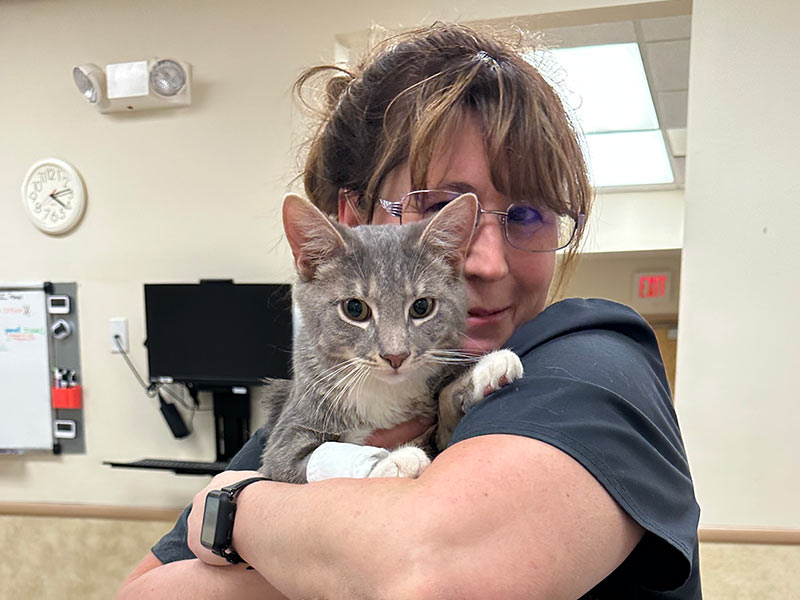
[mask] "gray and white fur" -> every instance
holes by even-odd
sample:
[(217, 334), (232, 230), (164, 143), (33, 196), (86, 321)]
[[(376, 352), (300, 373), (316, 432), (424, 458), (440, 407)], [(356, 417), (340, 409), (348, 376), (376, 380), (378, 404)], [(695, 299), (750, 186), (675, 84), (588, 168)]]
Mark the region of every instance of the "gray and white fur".
[[(470, 193), (445, 206), (432, 220), (404, 225), (374, 225), (351, 228), (334, 224), (307, 200), (288, 194), (283, 203), (284, 228), (294, 255), (298, 276), (293, 288), (293, 300), (303, 324), (295, 339), (292, 362), (293, 381), (272, 381), (267, 391), (271, 433), (262, 457), (261, 473), (273, 480), (304, 483), (309, 456), (326, 441), (362, 444), (374, 430), (389, 428), (417, 417), (437, 417), (436, 446), (445, 448), (459, 419), (472, 404), (482, 398), (486, 388), (493, 389), (522, 375), (518, 357), (506, 351), (492, 353), (480, 360), (459, 350), (466, 323), (467, 305), (463, 264), (474, 227), (478, 200)], [(369, 476), (416, 476), (429, 464), (426, 453), (413, 447), (393, 451)], [(414, 441), (418, 447), (432, 442), (428, 434)]]

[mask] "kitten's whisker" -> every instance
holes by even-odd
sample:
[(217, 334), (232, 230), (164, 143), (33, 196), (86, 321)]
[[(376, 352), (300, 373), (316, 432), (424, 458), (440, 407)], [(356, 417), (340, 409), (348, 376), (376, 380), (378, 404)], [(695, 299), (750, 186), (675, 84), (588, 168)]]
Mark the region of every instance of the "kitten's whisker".
[(355, 369), (348, 379), (347, 383), (341, 390), (331, 404), (329, 414), (335, 414), (350, 413), (354, 408), (357, 413), (358, 409), (357, 399), (352, 391), (369, 375), (369, 368), (362, 365)]
[[(328, 380), (336, 378), (333, 382), (323, 381), (318, 381), (311, 385), (311, 389), (316, 393), (319, 387), (324, 387), (324, 392), (318, 401), (315, 408), (314, 415), (315, 420), (321, 417), (324, 424), (326, 420), (328, 411), (328, 399), (347, 382), (354, 372), (360, 368), (361, 359), (356, 357), (331, 368), (324, 378)], [(321, 415), (321, 411), (325, 411)]]
[[(460, 335), (463, 338), (478, 345), (478, 342), (473, 338), (468, 335), (464, 332), (461, 332)], [(479, 354), (481, 353), (477, 352), (475, 352)]]
[(479, 360), (480, 356), (470, 353), (460, 351), (448, 350), (429, 350), (426, 354), (431, 360), (439, 362), (453, 362), (459, 364), (473, 364)]
[(450, 355), (465, 356), (479, 358), (483, 354), (479, 352), (461, 349), (454, 349), (442, 348), (440, 349), (432, 349), (427, 352), (430, 353), (446, 355)]
[(350, 371), (342, 381), (342, 385), (338, 393), (329, 404), (326, 419), (333, 414), (341, 413), (342, 404), (344, 399), (350, 397), (352, 389), (356, 386), (368, 370), (366, 366), (362, 364), (358, 364), (354, 369)]
[(355, 401), (354, 403), (358, 411), (358, 407), (361, 406), (361, 393), (364, 384), (369, 377), (370, 373), (368, 368), (364, 368), (355, 389)]
[[(327, 387), (331, 380), (336, 380), (344, 372), (352, 368), (354, 365), (358, 364), (361, 359), (356, 357), (338, 364), (322, 372), (318, 378), (313, 382), (309, 388), (310, 392), (317, 393), (321, 387)], [(336, 385), (336, 381), (333, 381), (334, 388)]]
[(348, 368), (354, 364), (358, 363), (361, 359), (358, 357), (354, 357), (352, 358), (336, 364), (329, 368), (324, 370), (320, 373), (319, 380), (327, 380), (334, 377), (343, 370)]
[(470, 365), (475, 363), (474, 359), (463, 358), (449, 357), (437, 357), (433, 356), (429, 358), (431, 362), (442, 363)]

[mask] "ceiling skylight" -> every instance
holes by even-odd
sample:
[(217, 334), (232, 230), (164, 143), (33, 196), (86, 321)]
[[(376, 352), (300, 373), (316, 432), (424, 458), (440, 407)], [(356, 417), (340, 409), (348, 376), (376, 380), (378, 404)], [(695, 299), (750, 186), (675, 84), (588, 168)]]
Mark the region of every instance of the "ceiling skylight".
[(559, 49), (533, 55), (532, 60), (555, 89), (585, 135), (587, 156), (593, 185), (597, 187), (609, 187), (671, 183), (674, 179), (669, 159), (652, 100), (638, 44), (626, 43)]
[(594, 187), (604, 187), (670, 183), (674, 180), (661, 131), (657, 130), (645, 131), (590, 134), (585, 136), (590, 160), (590, 176)]

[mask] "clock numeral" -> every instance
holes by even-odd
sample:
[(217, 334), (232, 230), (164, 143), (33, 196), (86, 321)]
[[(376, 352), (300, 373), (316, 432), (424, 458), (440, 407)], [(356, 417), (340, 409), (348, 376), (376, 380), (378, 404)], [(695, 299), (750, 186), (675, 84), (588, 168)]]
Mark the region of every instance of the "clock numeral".
[(50, 209), (48, 208), (46, 209), (44, 209), (44, 212), (43, 219), (41, 220), (45, 220), (49, 217), (50, 213)]
[(39, 193), (42, 191), (43, 187), (43, 183), (40, 181), (32, 181), (33, 185), (35, 192), (35, 193)]
[(56, 171), (54, 168), (48, 167), (46, 170), (48, 180), (53, 181), (56, 179)]
[(40, 213), (42, 209), (42, 205), (40, 202), (36, 202), (34, 205), (34, 212), (39, 213)]
[(66, 212), (64, 208), (60, 208), (58, 212), (58, 218), (61, 219), (65, 219), (66, 217)]
[(31, 191), (28, 196), (31, 201), (36, 201), (38, 197), (38, 195), (35, 191)]
[(50, 221), (54, 223), (58, 221), (59, 219), (58, 213), (56, 211), (52, 211), (50, 215)]

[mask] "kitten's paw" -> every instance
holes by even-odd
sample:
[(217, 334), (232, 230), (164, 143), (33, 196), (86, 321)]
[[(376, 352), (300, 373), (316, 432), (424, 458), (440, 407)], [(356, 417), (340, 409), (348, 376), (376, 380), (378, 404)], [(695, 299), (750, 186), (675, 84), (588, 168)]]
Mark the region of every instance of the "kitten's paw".
[(386, 457), (380, 460), (372, 469), (367, 477), (394, 477), (417, 478), (428, 466), (431, 462), (425, 452), (419, 448), (412, 446), (406, 446), (393, 451)]
[(487, 395), (520, 378), (523, 374), (523, 366), (518, 356), (512, 351), (503, 349), (489, 353), (481, 358), (472, 370), (473, 395), (471, 399), (473, 404), (481, 400)]

